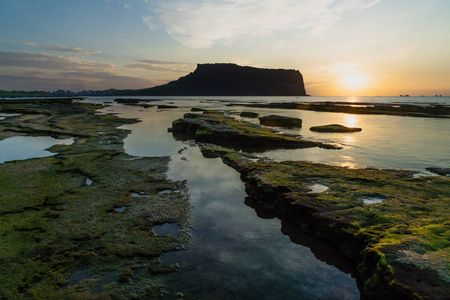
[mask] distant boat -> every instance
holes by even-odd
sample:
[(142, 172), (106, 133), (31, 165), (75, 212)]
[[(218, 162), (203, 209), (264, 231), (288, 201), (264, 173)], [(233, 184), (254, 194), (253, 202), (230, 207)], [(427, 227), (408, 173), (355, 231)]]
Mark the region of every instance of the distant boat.
[(403, 95), (398, 95), (401, 97), (409, 97), (409, 95), (407, 94)]

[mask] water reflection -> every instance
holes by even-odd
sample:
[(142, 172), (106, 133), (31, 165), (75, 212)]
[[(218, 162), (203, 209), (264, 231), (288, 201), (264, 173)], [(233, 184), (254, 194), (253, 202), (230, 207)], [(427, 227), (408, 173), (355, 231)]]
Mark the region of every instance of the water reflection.
[[(244, 187), (236, 172), (223, 164), (219, 159), (204, 159), (193, 142), (175, 141), (166, 130), (174, 119), (182, 116), (188, 109), (162, 112), (151, 111), (137, 112), (136, 108), (119, 108), (129, 117), (140, 117), (144, 122), (126, 127), (134, 131), (125, 142), (125, 148), (134, 155), (150, 156), (160, 153), (173, 156), (167, 177), (173, 180), (187, 180), (193, 206), (192, 220), (195, 227), (192, 231), (192, 244), (189, 250), (165, 254), (162, 258), (164, 264), (180, 263), (180, 269), (175, 273), (161, 277), (162, 281), (173, 287), (172, 294), (179, 291), (189, 299), (209, 299), (213, 294), (215, 299), (319, 299), (358, 299), (359, 295), (355, 281), (350, 275), (342, 272), (352, 272), (352, 267), (329, 247), (312, 237), (295, 231), (288, 223), (281, 221), (272, 214), (256, 207), (250, 199), (245, 199)], [(355, 116), (346, 114), (268, 109), (248, 109), (264, 115), (275, 114), (302, 118), (304, 127), (299, 132), (304, 138), (328, 142), (332, 141), (344, 145), (345, 149), (337, 151), (317, 148), (267, 151), (262, 155), (281, 160), (299, 160), (329, 163), (353, 168), (367, 166), (390, 168), (422, 169), (432, 165), (450, 166), (445, 150), (449, 142), (449, 120), (428, 119), (365, 115)], [(308, 127), (331, 123), (362, 127), (363, 131), (356, 134), (312, 133)], [(280, 234), (280, 228), (289, 238)], [(214, 103), (218, 108), (221, 103)], [(152, 125), (153, 120), (159, 125)]]
[(343, 125), (349, 127), (355, 127), (355, 126), (357, 123), (357, 117), (355, 115), (345, 114), (345, 121)]
[(132, 130), (132, 134), (128, 135), (124, 140), (126, 152), (131, 155), (138, 156), (168, 156), (176, 153), (181, 143), (174, 140), (167, 130), (171, 125), (172, 121), (183, 116), (184, 111), (177, 110), (173, 109), (169, 110), (161, 110), (158, 112), (156, 108), (143, 109), (139, 107), (120, 105), (115, 105), (102, 110), (103, 113), (120, 113), (122, 117), (131, 118), (138, 118), (141, 122), (120, 127), (124, 129)]
[(23, 136), (18, 136), (9, 138), (0, 141), (0, 163), (7, 161), (28, 159), (30, 158), (45, 157), (54, 155), (55, 154), (45, 150), (52, 146), (58, 144), (69, 145), (73, 143), (73, 138), (60, 140), (49, 137), (39, 136), (41, 137)]
[[(341, 271), (352, 272), (351, 267), (345, 262), (336, 262), (342, 260), (340, 255), (331, 249), (327, 255), (321, 252), (312, 253), (309, 246), (317, 248), (324, 247), (332, 249), (329, 245), (314, 243), (315, 238), (311, 236), (306, 237), (260, 207), (245, 195), (244, 186), (238, 173), (222, 163), (220, 159), (205, 159), (196, 146), (192, 147), (186, 142), (183, 154), (173, 154), (168, 177), (174, 180), (187, 179), (193, 205), (193, 222), (195, 227), (192, 231), (192, 240), (190, 248), (185, 251), (167, 253), (161, 258), (164, 265), (179, 263), (181, 268), (173, 274), (165, 275), (160, 279), (174, 289), (170, 293), (181, 292), (189, 299), (357, 299), (359, 295), (355, 279)], [(180, 160), (184, 156), (188, 160)]]
[(344, 137), (344, 144), (347, 145), (352, 145), (354, 144), (356, 140), (354, 136), (346, 135)]
[[(353, 114), (302, 111), (303, 128), (300, 133), (305, 138), (325, 142), (332, 142), (342, 145), (344, 149), (336, 151), (325, 150), (316, 148), (287, 150), (276, 150), (265, 152), (264, 155), (279, 161), (286, 160), (300, 160), (334, 164), (343, 166), (347, 165), (361, 168), (367, 166), (390, 169), (395, 168), (421, 171), (427, 173), (426, 168), (432, 166), (450, 168), (450, 158), (447, 154), (447, 149), (450, 142), (450, 119), (417, 118), (379, 115), (356, 115), (355, 125), (362, 128), (362, 131), (350, 134), (324, 133), (317, 133), (309, 131), (309, 127), (327, 124), (347, 124), (346, 120), (353, 122)], [(349, 163), (344, 157), (352, 157), (355, 159)], [(285, 111), (284, 115), (290, 116), (290, 112)]]

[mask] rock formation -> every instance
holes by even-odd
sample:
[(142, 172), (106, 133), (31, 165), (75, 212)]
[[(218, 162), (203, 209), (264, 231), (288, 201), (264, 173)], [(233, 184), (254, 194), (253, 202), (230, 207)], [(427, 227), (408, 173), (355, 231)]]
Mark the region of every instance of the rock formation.
[(288, 128), (301, 127), (302, 125), (302, 120), (298, 118), (294, 118), (276, 115), (270, 115), (268, 116), (260, 117), (259, 120), (261, 125), (275, 127), (284, 127)]
[(151, 96), (157, 95), (176, 96), (306, 96), (303, 78), (301, 73), (297, 70), (275, 69), (265, 69), (250, 67), (239, 66), (235, 64), (198, 64), (196, 70), (188, 75), (163, 85), (145, 89), (137, 90), (124, 90), (119, 92), (128, 95)]

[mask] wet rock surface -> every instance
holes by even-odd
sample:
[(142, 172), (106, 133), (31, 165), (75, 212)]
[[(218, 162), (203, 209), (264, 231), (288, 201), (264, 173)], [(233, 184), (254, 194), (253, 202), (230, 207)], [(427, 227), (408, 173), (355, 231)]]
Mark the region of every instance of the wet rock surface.
[(427, 167), (426, 170), (439, 175), (446, 176), (450, 176), (450, 168), (446, 168), (432, 167)]
[[(129, 132), (117, 127), (138, 121), (134, 119), (121, 119), (116, 116), (96, 114), (96, 110), (104, 107), (99, 105), (52, 101), (41, 102), (0, 104), (0, 112), (8, 111), (21, 112), (20, 116), (11, 117), (0, 122), (0, 139), (19, 134), (34, 135), (52, 134), (57, 137), (76, 137), (73, 145), (55, 145), (50, 150), (58, 154), (51, 157), (16, 161), (0, 164), (0, 233), (2, 237), (0, 248), (0, 280), (2, 284), (0, 298), (89, 299), (104, 299), (157, 298), (162, 295), (163, 287), (153, 278), (151, 266), (163, 252), (187, 248), (191, 239), (188, 233), (190, 209), (185, 183), (168, 181), (165, 174), (168, 167), (169, 158), (136, 158), (123, 153), (123, 140)], [(156, 235), (152, 229), (154, 224), (168, 223), (177, 223), (180, 229), (177, 235)], [(132, 197), (135, 190), (144, 193), (147, 197)], [(160, 194), (163, 189), (178, 192)]]

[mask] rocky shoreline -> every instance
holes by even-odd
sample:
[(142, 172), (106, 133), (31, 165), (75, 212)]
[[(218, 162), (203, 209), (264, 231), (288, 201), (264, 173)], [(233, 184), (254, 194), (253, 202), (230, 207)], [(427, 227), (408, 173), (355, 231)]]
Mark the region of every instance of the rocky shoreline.
[(239, 106), (261, 108), (267, 108), (292, 109), (325, 112), (334, 112), (354, 114), (394, 115), (399, 116), (417, 117), (438, 118), (450, 118), (450, 105), (429, 105), (429, 106), (406, 104), (390, 104), (355, 102), (356, 103), (340, 102), (288, 102), (274, 102), (272, 103), (232, 103), (227, 106)]
[[(189, 226), (190, 206), (185, 182), (170, 182), (166, 176), (169, 157), (137, 158), (124, 153), (123, 140), (130, 132), (117, 127), (139, 121), (96, 113), (104, 106), (51, 99), (16, 102), (0, 102), (0, 113), (15, 114), (0, 121), (0, 140), (17, 135), (49, 135), (55, 138), (75, 137), (73, 145), (55, 145), (50, 150), (56, 154), (50, 157), (0, 163), (0, 232), (3, 240), (0, 246), (0, 298), (84, 298), (151, 299), (167, 295), (154, 276), (178, 270), (176, 265), (162, 266), (159, 257), (164, 252), (185, 249), (190, 243)], [(297, 136), (279, 134), (268, 128), (251, 123), (238, 121), (218, 111), (205, 111), (200, 114), (189, 113), (174, 122), (170, 130), (176, 139), (195, 139), (205, 157), (221, 157), (224, 163), (238, 171), (252, 201), (269, 211), (324, 240), (355, 262), (362, 299), (447, 299), (450, 280), (449, 209), (450, 179), (446, 176), (413, 177), (414, 172), (400, 170), (354, 169), (304, 162), (274, 162), (248, 153), (280, 148), (319, 147), (336, 151), (338, 146), (304, 140)], [(176, 236), (155, 234), (153, 227), (174, 222), (181, 230)], [(445, 175), (447, 170), (436, 170)]]
[[(207, 157), (221, 157), (224, 162), (241, 173), (241, 179), (245, 182), (247, 194), (264, 208), (294, 223), (305, 231), (326, 240), (358, 265), (358, 281), (363, 297), (369, 299), (443, 299), (447, 297), (446, 288), (450, 282), (448, 233), (449, 235), (448, 210), (450, 179), (444, 176), (414, 177), (412, 171), (367, 169), (354, 169), (302, 162), (286, 162), (276, 163), (231, 149), (204, 142), (201, 138), (196, 140), (201, 143), (202, 153)], [(206, 118), (211, 123), (221, 124), (222, 115), (205, 112)], [(322, 192), (314, 192), (313, 184), (323, 184), (327, 189)], [(192, 139), (197, 137), (188, 126), (183, 127)], [(174, 127), (178, 126), (179, 120), (174, 122)], [(218, 141), (223, 139), (216, 135)]]

